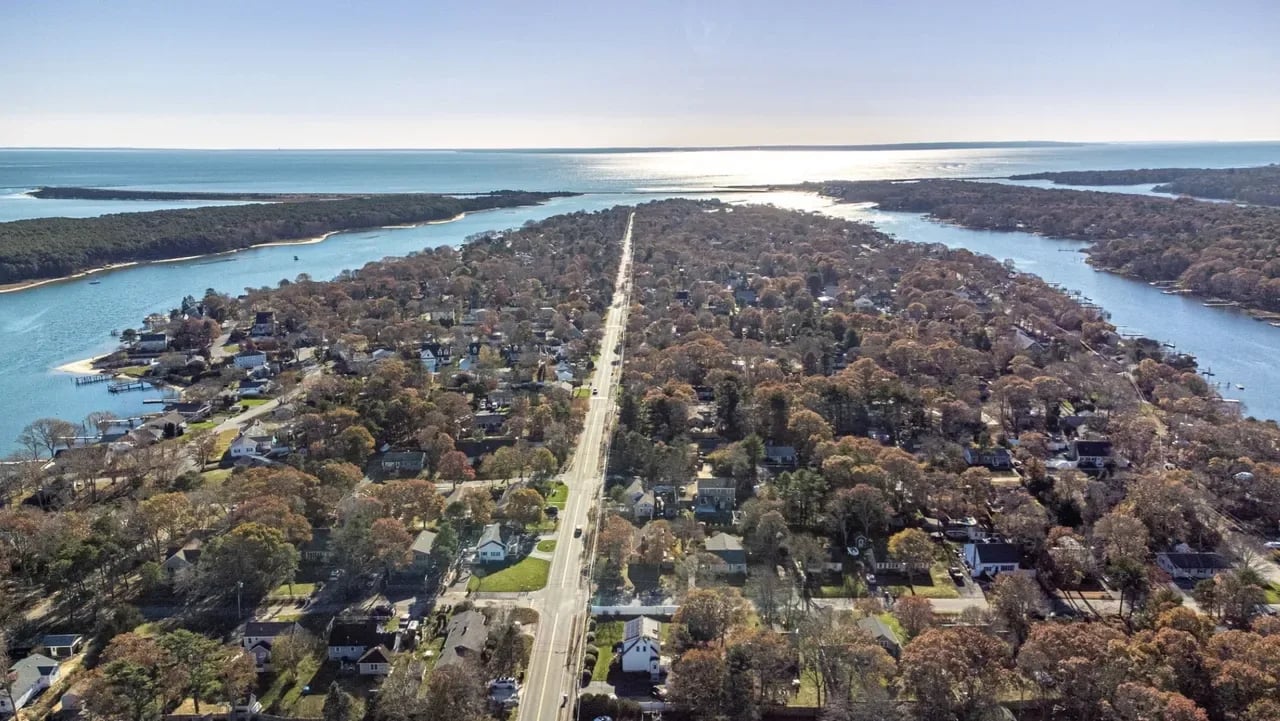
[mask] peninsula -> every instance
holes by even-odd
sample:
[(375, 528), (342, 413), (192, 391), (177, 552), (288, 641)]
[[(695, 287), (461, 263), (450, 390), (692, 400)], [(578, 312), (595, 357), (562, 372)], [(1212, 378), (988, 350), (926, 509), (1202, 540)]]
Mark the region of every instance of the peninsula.
[(330, 200), (372, 197), (368, 194), (334, 193), (291, 193), (179, 191), (139, 190), (69, 186), (44, 186), (28, 192), (28, 196), (40, 199), (69, 200), (142, 201), (201, 201), (292, 202), (310, 200)]
[(974, 229), (1029, 232), (1051, 237), (1092, 242), (1085, 251), (1094, 266), (1183, 290), (1230, 304), (1272, 313), (1280, 310), (1280, 266), (1271, 261), (1271, 250), (1280, 238), (1280, 209), (1107, 192), (1033, 188), (1006, 184), (950, 180), (926, 180), (908, 183), (883, 181), (831, 182), (797, 186), (848, 202), (876, 202), (883, 210), (925, 213), (936, 219)]
[(91, 218), (43, 218), (0, 223), (0, 285), (65, 277), (93, 269), (121, 264), (165, 260), (233, 251), (267, 243), (296, 242), (338, 232), (393, 225), (407, 225), (446, 220), (471, 212), (540, 203), (567, 193), (498, 192), (463, 198), (434, 194), (391, 194), (335, 199), (318, 199), (115, 214)]
[(1009, 176), (1013, 180), (1049, 180), (1056, 184), (1098, 186), (1156, 184), (1155, 191), (1219, 200), (1226, 200), (1263, 205), (1280, 205), (1280, 164), (1254, 167), (1209, 169), (1205, 168), (1166, 168), (1123, 170), (1047, 172)]

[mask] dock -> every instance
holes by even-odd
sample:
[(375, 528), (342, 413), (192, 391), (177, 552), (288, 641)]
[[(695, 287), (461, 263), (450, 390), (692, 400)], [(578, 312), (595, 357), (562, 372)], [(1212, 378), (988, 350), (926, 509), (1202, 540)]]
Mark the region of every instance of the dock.
[(141, 380), (132, 380), (114, 383), (107, 388), (110, 393), (119, 393), (140, 390), (146, 390), (151, 386), (148, 382)]
[(77, 386), (102, 383), (111, 381), (113, 377), (105, 374), (97, 374), (95, 375), (73, 377), (74, 384)]

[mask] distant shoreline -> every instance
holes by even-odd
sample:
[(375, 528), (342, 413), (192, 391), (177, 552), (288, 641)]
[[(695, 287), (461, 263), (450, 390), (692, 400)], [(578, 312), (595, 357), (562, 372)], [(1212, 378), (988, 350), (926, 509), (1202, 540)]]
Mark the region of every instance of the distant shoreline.
[(465, 218), (468, 213), (462, 212), (450, 218), (405, 225), (385, 226), (377, 226), (373, 228), (357, 228), (327, 232), (319, 236), (293, 240), (273, 241), (215, 253), (190, 255), (183, 257), (109, 264), (64, 276), (5, 284), (0, 284), (0, 294), (19, 292), (50, 284), (82, 279), (100, 273), (138, 266), (170, 263), (230, 255), (254, 249), (279, 246), (308, 245), (320, 243), (337, 234), (362, 232), (379, 228), (394, 229), (406, 229), (424, 226), (451, 223)]

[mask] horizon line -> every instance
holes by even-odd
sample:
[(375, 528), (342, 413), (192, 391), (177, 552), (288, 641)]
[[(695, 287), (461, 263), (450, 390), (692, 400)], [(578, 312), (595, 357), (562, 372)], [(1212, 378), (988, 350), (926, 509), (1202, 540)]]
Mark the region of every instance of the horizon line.
[(623, 146), (427, 147), (304, 147), (254, 146), (230, 147), (51, 145), (43, 146), (0, 146), (2, 151), (143, 151), (256, 152), (512, 152), (541, 153), (630, 152), (769, 151), (825, 150), (829, 151), (888, 150), (920, 150), (1000, 148), (1075, 147), (1091, 145), (1137, 144), (1244, 144), (1280, 142), (1280, 139), (1218, 140), (1188, 139), (1184, 140), (1117, 140), (1095, 141), (1021, 140), (963, 141), (933, 141), (851, 144), (766, 144), (710, 145)]

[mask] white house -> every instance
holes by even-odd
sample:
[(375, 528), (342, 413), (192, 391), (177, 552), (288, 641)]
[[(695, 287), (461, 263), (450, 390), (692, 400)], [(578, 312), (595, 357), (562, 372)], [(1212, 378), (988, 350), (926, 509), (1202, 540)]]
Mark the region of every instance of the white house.
[(1019, 545), (1008, 543), (968, 543), (963, 547), (964, 559), (972, 570), (972, 576), (976, 578), (984, 575), (991, 576), (1004, 572), (1016, 572), (1020, 570), (1020, 565), (1023, 553)]
[(625, 623), (621, 655), (621, 670), (627, 673), (648, 673), (651, 678), (657, 678), (661, 671), (661, 659), (660, 623), (656, 620), (641, 616)]
[(500, 563), (506, 561), (508, 557), (517, 551), (518, 543), (510, 533), (505, 532), (503, 526), (498, 523), (492, 523), (485, 526), (477, 546), (477, 558), (483, 563)]
[(270, 669), (270, 656), (272, 647), (278, 639), (301, 631), (301, 627), (295, 622), (287, 622), (251, 621), (246, 624), (241, 640), (241, 645), (254, 659), (257, 670), (260, 674)]
[(265, 353), (261, 352), (242, 352), (233, 357), (233, 362), (236, 367), (246, 370), (252, 370), (266, 365), (267, 361), (267, 357)]
[(270, 452), (275, 447), (275, 436), (260, 424), (254, 423), (244, 429), (231, 444), (229, 448), (229, 454), (232, 459), (252, 455), (262, 455)]
[(143, 333), (138, 336), (138, 339), (135, 345), (135, 350), (142, 353), (162, 353), (167, 350), (169, 343), (169, 339), (167, 335), (163, 333)]
[(1219, 573), (1232, 568), (1231, 563), (1221, 554), (1210, 552), (1174, 552), (1172, 553), (1157, 553), (1156, 558), (1157, 566), (1174, 578), (1193, 579), (1205, 579), (1214, 577)]
[(391, 671), (391, 654), (384, 646), (380, 645), (368, 650), (357, 662), (357, 670), (360, 675), (387, 676)]
[(439, 359), (433, 351), (429, 348), (423, 348), (420, 352), (419, 357), (424, 368), (427, 372), (434, 373), (438, 372), (440, 365)]
[(0, 714), (11, 715), (24, 707), (41, 692), (54, 684), (59, 677), (59, 661), (42, 654), (32, 654), (11, 666), (12, 690), (12, 704), (8, 693), (0, 693)]
[(640, 521), (652, 519), (655, 511), (656, 497), (653, 491), (647, 491), (638, 498), (633, 505), (633, 512), (636, 520)]

